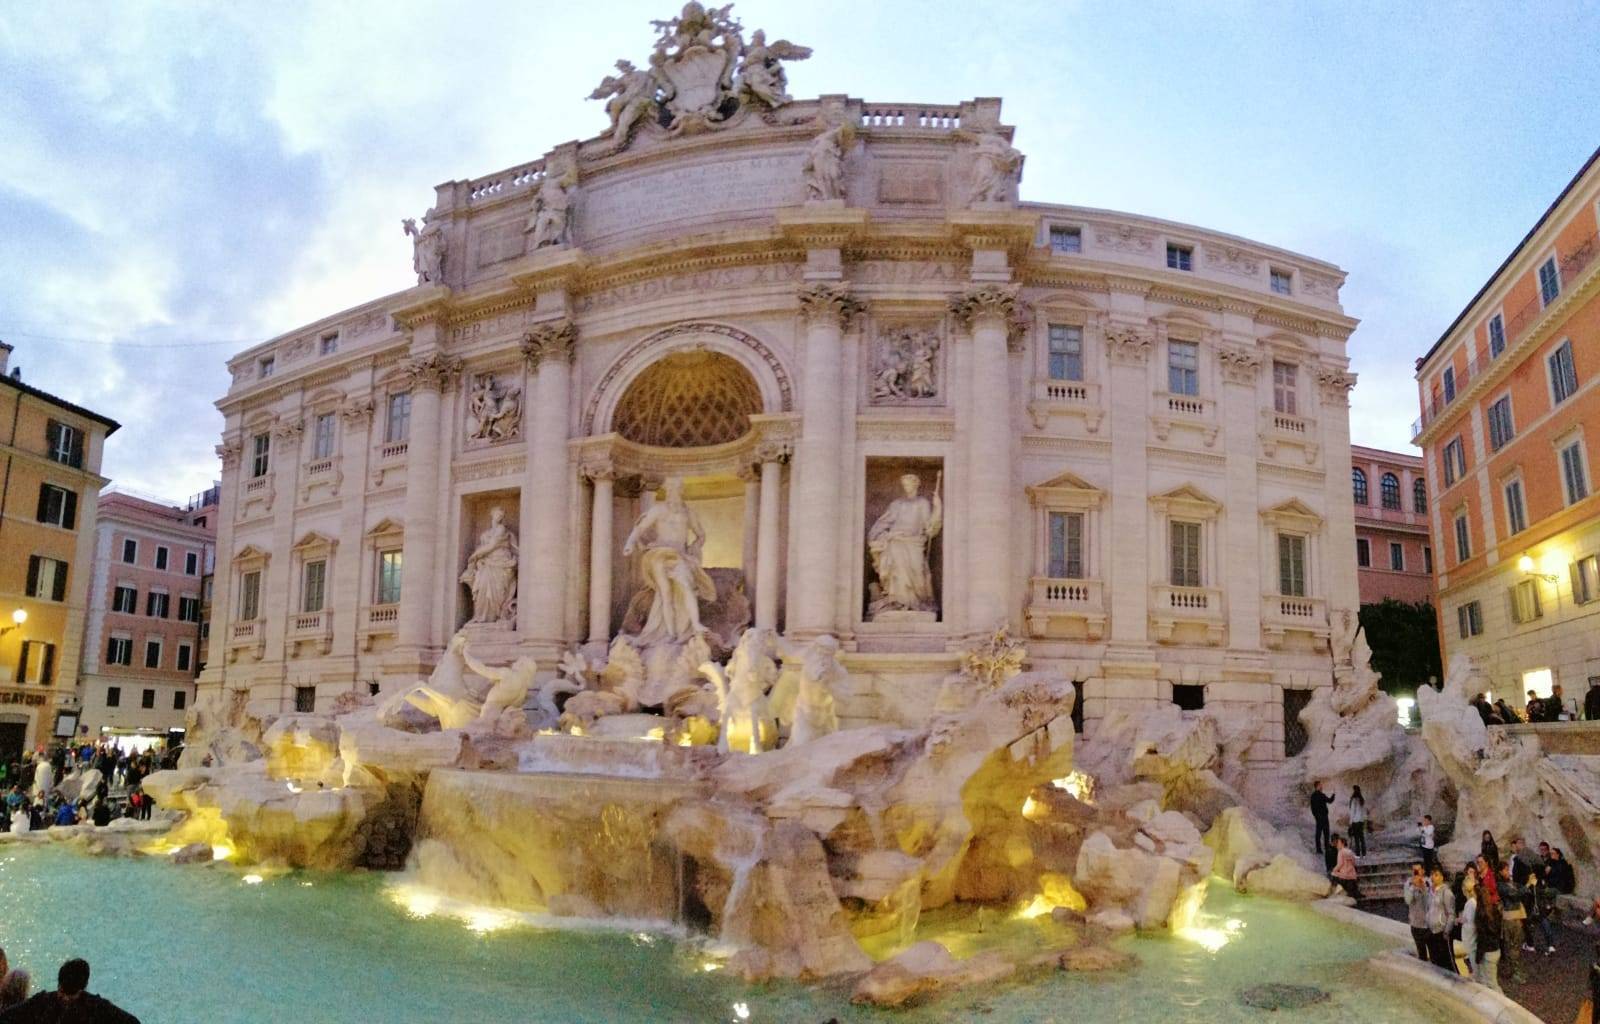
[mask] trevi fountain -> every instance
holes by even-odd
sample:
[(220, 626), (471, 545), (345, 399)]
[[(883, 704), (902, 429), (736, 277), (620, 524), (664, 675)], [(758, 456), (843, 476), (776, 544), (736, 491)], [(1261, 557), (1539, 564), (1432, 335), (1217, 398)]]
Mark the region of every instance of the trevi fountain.
[[(1477, 727), (1470, 661), (1423, 699), (1423, 733), (1402, 730), (1355, 627), (1345, 337), (1337, 267), (1268, 246), (1140, 216), (1019, 200), (1023, 160), (994, 100), (915, 106), (790, 97), (787, 71), (811, 52), (692, 2), (667, 21), (642, 64), (622, 59), (594, 92), (610, 119), (605, 132), (494, 176), (442, 185), (428, 216), (402, 225), (414, 245), (417, 286), (288, 334), (231, 360), (213, 646), (180, 767), (147, 778), (157, 820), (0, 838), (0, 943), (37, 964), (87, 950), (100, 988), (153, 1019), (266, 1021), (607, 1020), (1251, 1020), (1285, 1006), (1301, 1021), (1510, 1019), (1504, 1005), (1419, 976), (1388, 938), (1352, 924), (1297, 827), (1311, 779), (1364, 786), (1377, 824), (1402, 830), (1425, 808), (1469, 834), (1481, 827), (1597, 840), (1595, 759), (1541, 757), (1536, 738), (1508, 742)], [(1298, 373), (1302, 415), (1271, 413), (1272, 363)], [(69, 920), (91, 891), (116, 893), (117, 909)], [(331, 583), (312, 608), (298, 582), (312, 562)]]

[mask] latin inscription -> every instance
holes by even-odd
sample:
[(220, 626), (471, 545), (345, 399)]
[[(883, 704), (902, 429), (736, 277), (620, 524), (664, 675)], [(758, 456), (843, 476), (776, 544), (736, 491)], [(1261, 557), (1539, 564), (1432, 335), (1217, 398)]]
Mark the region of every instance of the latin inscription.
[(800, 155), (763, 156), (666, 169), (612, 184), (596, 184), (585, 198), (577, 237), (587, 242), (627, 232), (632, 233), (678, 221), (793, 205), (801, 200)]

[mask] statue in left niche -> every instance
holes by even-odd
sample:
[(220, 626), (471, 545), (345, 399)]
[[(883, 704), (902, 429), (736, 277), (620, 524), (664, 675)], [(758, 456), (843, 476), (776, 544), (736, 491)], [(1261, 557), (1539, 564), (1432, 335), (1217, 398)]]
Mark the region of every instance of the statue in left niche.
[(471, 591), (473, 610), (469, 623), (515, 622), (518, 556), (517, 536), (504, 524), (504, 510), (497, 506), (490, 510), (490, 524), (479, 536), (460, 579)]
[(570, 222), (571, 190), (576, 181), (576, 174), (570, 170), (562, 174), (547, 173), (534, 191), (532, 208), (524, 230), (529, 236), (529, 249), (536, 249), (567, 244), (570, 240)]
[(665, 498), (656, 502), (641, 516), (628, 535), (621, 551), (626, 558), (640, 552), (640, 573), (653, 595), (646, 621), (637, 639), (642, 645), (663, 641), (684, 641), (704, 631), (699, 612), (699, 601), (716, 598), (715, 584), (701, 566), (701, 551), (707, 536), (703, 524), (683, 499), (683, 479), (671, 476), (664, 482)]
[(418, 284), (443, 284), (444, 266), (447, 247), (443, 229), (432, 208), (423, 218), (422, 228), (418, 228), (415, 220), (409, 217), (402, 222), (404, 232), (413, 239), (414, 251), (414, 269), (418, 278)]
[(493, 374), (483, 374), (477, 378), (469, 402), (469, 415), (468, 438), (496, 442), (513, 439), (518, 435), (522, 410), (522, 390), (515, 386), (499, 387)]

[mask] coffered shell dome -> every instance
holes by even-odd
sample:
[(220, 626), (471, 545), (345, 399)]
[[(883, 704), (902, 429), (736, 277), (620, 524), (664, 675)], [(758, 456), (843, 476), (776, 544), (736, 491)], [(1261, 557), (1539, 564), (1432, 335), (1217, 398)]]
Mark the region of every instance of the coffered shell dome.
[(720, 353), (698, 351), (669, 354), (650, 366), (630, 384), (620, 400), (613, 418), (613, 430), (631, 442), (658, 447), (685, 448), (717, 445), (737, 440), (750, 430), (749, 416), (763, 411), (762, 398), (756, 382), (736, 360)]

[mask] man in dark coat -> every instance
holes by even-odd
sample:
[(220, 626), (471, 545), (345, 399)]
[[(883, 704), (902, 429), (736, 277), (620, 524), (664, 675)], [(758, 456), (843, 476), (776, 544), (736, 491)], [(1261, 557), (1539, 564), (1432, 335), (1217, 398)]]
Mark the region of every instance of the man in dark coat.
[(58, 973), (58, 990), (51, 992), (42, 992), (0, 1014), (0, 1024), (139, 1024), (138, 1019), (105, 999), (86, 991), (90, 973), (89, 965), (83, 959), (70, 959), (63, 964)]
[(1323, 793), (1321, 781), (1315, 781), (1310, 799), (1310, 806), (1315, 825), (1315, 850), (1321, 854), (1330, 837), (1329, 808), (1334, 799), (1333, 795)]

